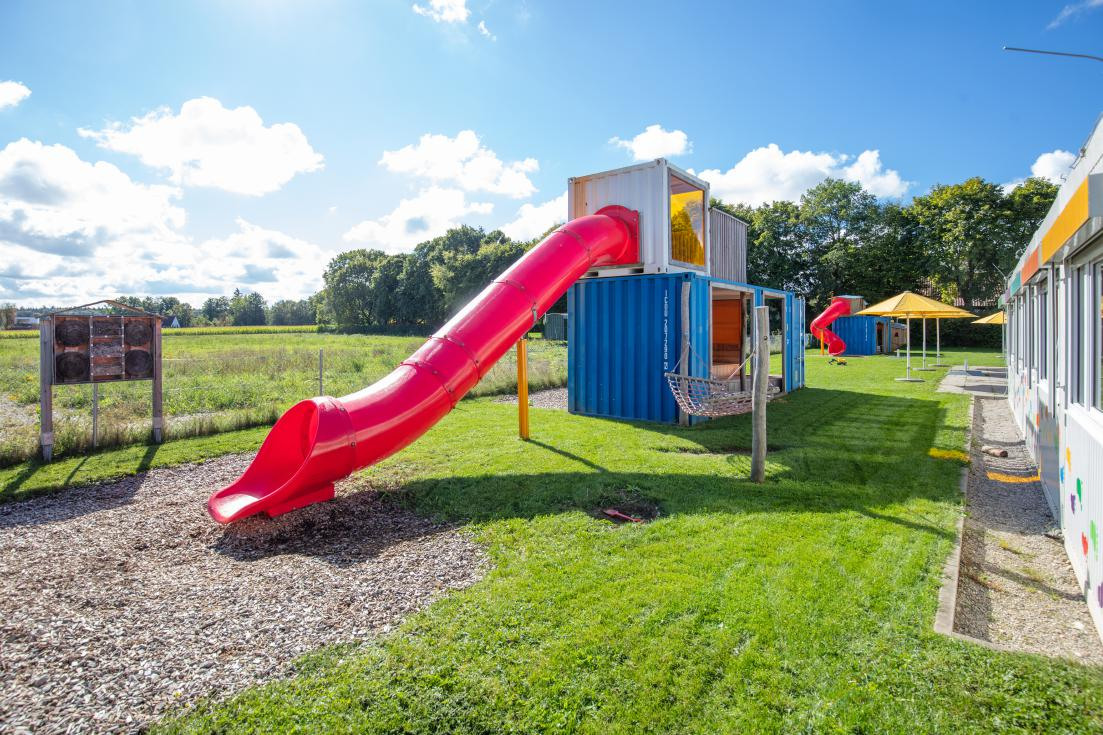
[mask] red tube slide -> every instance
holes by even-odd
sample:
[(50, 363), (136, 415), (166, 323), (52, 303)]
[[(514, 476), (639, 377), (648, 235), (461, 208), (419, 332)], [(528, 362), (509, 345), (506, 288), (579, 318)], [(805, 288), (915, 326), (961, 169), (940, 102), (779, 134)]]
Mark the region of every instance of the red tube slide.
[(835, 297), (827, 308), (810, 323), (810, 330), (814, 338), (823, 340), (826, 344), (830, 355), (837, 356), (845, 352), (846, 344), (844, 340), (827, 328), (837, 317), (849, 315), (851, 307), (850, 301), (841, 297)]
[(212, 517), (220, 523), (228, 523), (264, 511), (271, 517), (334, 497), (334, 482), (405, 448), (446, 415), (512, 345), (531, 329), (537, 319), (579, 278), (595, 266), (638, 263), (638, 212), (612, 205), (560, 227), (511, 266), (395, 370), (371, 386), (342, 398), (320, 397), (299, 402), (277, 421), (248, 469), (235, 483), (211, 495), (207, 506)]

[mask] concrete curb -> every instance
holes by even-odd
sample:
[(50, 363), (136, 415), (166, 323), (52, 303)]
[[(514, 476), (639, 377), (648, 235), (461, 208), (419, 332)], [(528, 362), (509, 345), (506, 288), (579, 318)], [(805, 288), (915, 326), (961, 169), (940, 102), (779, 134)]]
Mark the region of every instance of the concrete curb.
[(963, 468), (959, 483), (959, 487), (963, 501), (963, 508), (956, 525), (956, 541), (943, 569), (942, 584), (939, 593), (939, 602), (933, 626), (935, 632), (952, 638), (998, 651), (1013, 651), (1014, 649), (1000, 644), (959, 633), (954, 630), (958, 587), (960, 572), (961, 550), (964, 534), (965, 508), (969, 484), (969, 475), (973, 465), (973, 428), (976, 416), (976, 395), (970, 395), (970, 420), (966, 438), (965, 447), (971, 462)]
[(942, 583), (939, 593), (939, 601), (933, 627), (937, 633), (954, 636), (954, 630), (961, 551), (964, 529), (964, 509), (968, 486), (969, 473), (971, 468), (973, 428), (975, 420), (976, 404), (976, 396), (970, 396), (969, 426), (966, 432), (965, 450), (971, 461), (962, 468), (959, 484), (963, 505), (956, 524), (956, 532), (954, 546), (945, 564), (942, 575)]

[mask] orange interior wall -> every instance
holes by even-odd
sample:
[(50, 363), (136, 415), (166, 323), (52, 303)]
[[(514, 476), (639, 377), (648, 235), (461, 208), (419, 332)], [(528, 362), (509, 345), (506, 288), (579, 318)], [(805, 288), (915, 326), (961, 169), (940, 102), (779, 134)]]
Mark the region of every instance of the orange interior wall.
[(713, 314), (712, 335), (712, 350), (714, 363), (732, 363), (739, 364), (742, 360), (743, 318), (743, 300), (734, 300), (713, 300), (712, 305)]

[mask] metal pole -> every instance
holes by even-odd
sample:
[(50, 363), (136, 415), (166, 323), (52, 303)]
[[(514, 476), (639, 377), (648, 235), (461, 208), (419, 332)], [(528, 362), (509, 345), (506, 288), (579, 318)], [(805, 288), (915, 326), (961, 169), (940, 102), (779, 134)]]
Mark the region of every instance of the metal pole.
[(922, 319), (922, 367), (918, 370), (925, 371), (930, 371), (935, 368), (928, 367), (926, 360), (926, 319), (925, 315)]
[(923, 378), (912, 378), (910, 374), (911, 370), (910, 363), (910, 315), (905, 315), (906, 325), (906, 376), (902, 378), (896, 378), (896, 382), (923, 382)]
[(1082, 58), (1092, 60), (1103, 62), (1103, 57), (1093, 55), (1076, 53), (1054, 51), (1004, 46), (1002, 50), (1009, 51), (1040, 54), (1078, 58)]
[(40, 446), (44, 462), (51, 462), (54, 440), (52, 414), (53, 352), (53, 319), (45, 316), (40, 323)]
[[(683, 376), (689, 376), (690, 332), (690, 317), (691, 283), (687, 281), (682, 284), (680, 295), (681, 315), (681, 355), (679, 372)], [(689, 416), (679, 406), (678, 413), (678, 425), (689, 426)]]
[(99, 403), (99, 397), (98, 384), (93, 382), (92, 389), (92, 445), (93, 449), (98, 448), (98, 425)]
[(320, 348), (318, 355), (318, 396), (325, 396), (324, 387), (324, 348)]
[(523, 337), (517, 342), (517, 384), (519, 435), (521, 439), (526, 441), (530, 438), (529, 425), (529, 398), (527, 372), (527, 339)]
[(162, 327), (161, 318), (152, 318), (153, 334), (153, 351), (152, 408), (152, 418), (153, 438), (155, 443), (160, 444), (163, 439), (163, 380), (162, 357)]
[(769, 370), (769, 345), (768, 341), (769, 309), (765, 306), (755, 307), (754, 332), (755, 355), (752, 382), (752, 450), (750, 480), (759, 484), (765, 480), (765, 466), (767, 450), (767, 435), (766, 404), (768, 396)]

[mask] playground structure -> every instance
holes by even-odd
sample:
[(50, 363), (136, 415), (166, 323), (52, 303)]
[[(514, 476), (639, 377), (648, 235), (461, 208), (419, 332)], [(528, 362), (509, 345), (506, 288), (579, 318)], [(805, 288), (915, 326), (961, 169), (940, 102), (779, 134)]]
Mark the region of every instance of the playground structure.
[(843, 295), (834, 298), (828, 308), (811, 323), (810, 330), (813, 336), (821, 341), (821, 354), (826, 348), (832, 356), (864, 356), (890, 353), (904, 345), (905, 326), (895, 323), (888, 317), (857, 314), (866, 307), (866, 300), (861, 296)]
[(804, 385), (804, 301), (793, 293), (746, 283), (746, 223), (709, 204), (709, 184), (662, 159), (651, 162), (570, 179), (568, 187), (568, 217), (584, 217), (609, 204), (620, 204), (640, 211), (640, 260), (635, 264), (593, 268), (568, 291), (568, 410), (576, 415), (685, 424), (703, 422), (708, 416), (687, 412), (687, 401), (679, 401), (668, 380), (669, 374), (684, 387), (682, 399), (699, 388), (729, 395), (748, 394), (753, 384), (752, 353), (754, 307), (767, 306), (770, 313), (770, 332), (781, 337), (780, 371), (768, 376), (772, 393), (787, 393)]
[[(216, 522), (227, 523), (261, 512), (274, 516), (333, 498), (335, 482), (406, 447), (444, 417), (511, 346), (518, 343), (520, 434), (528, 438), (524, 338), (537, 321), (568, 289), (568, 402), (573, 413), (684, 423), (701, 419), (679, 410), (663, 376), (677, 365), (680, 375), (709, 381), (719, 377), (749, 393), (753, 377), (745, 368), (749, 362), (752, 307), (773, 305), (785, 347), (782, 374), (769, 377), (777, 392), (803, 386), (803, 302), (792, 293), (748, 285), (733, 278), (745, 274), (745, 223), (709, 207), (708, 184), (660, 160), (570, 181), (569, 220), (500, 275), (393, 372), (371, 386), (342, 398), (323, 396), (298, 402), (277, 421), (242, 478), (211, 496), (207, 508)], [(712, 243), (712, 230), (727, 239)]]

